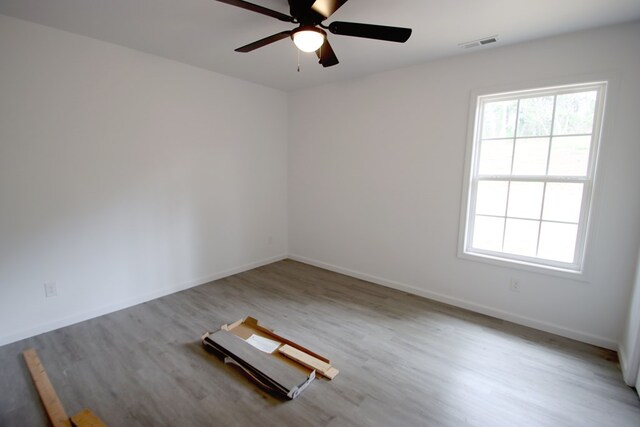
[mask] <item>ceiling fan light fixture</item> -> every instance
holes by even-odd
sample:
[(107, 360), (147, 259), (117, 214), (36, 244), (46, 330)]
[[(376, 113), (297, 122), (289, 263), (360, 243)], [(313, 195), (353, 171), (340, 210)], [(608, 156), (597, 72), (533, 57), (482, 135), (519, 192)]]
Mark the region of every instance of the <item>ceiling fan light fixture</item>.
[(326, 37), (326, 32), (316, 27), (305, 25), (307, 26), (302, 26), (293, 31), (291, 35), (295, 45), (303, 52), (313, 52), (318, 50), (324, 42)]

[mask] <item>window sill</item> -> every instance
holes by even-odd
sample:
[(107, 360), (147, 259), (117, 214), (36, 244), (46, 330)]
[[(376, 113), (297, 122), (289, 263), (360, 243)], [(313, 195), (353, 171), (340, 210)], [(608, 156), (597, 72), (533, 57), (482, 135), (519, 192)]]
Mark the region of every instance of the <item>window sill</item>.
[(539, 265), (517, 260), (512, 260), (474, 252), (459, 252), (458, 257), (465, 260), (498, 266), (501, 267), (526, 271), (580, 282), (589, 282), (585, 274), (584, 269), (580, 271), (566, 269), (550, 266)]

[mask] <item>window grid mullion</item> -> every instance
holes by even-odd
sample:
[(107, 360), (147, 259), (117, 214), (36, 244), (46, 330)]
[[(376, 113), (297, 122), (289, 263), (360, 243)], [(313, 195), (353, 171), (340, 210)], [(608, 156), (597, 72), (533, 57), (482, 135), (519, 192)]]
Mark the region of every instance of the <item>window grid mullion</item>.
[[(550, 135), (552, 134), (546, 135), (523, 136), (519, 136), (518, 139), (530, 139), (551, 138), (552, 136), (561, 137), (575, 137), (586, 136), (590, 136), (594, 133), (586, 133), (582, 134), (570, 134)], [(511, 138), (499, 137), (493, 137), (489, 138), (482, 138), (482, 141), (493, 141), (500, 140), (509, 139)]]
[[(555, 121), (555, 116), (557, 105), (557, 95), (555, 95), (553, 104), (552, 113), (550, 132), (549, 143), (547, 153), (546, 171), (546, 175), (548, 176), (549, 170), (551, 151), (553, 140)], [(536, 257), (540, 256), (539, 255), (539, 249), (541, 233), (542, 222), (546, 196), (546, 191), (548, 182), (546, 180), (543, 184), (543, 190), (541, 207), (540, 214), (540, 220), (538, 224), (538, 232), (536, 246)]]
[[(545, 220), (545, 222), (552, 223), (560, 224), (575, 225), (579, 225), (579, 223), (569, 221), (553, 220)], [(504, 218), (500, 215), (482, 214), (477, 214), (477, 216), (495, 218)], [(508, 218), (512, 219), (531, 221), (537, 221), (536, 219), (523, 217), (510, 217)]]
[(541, 235), (542, 218), (544, 210), (546, 193), (547, 186), (547, 182), (543, 182), (543, 189), (541, 205), (538, 226), (538, 232), (536, 246), (536, 256), (538, 256), (539, 252), (540, 237)]
[(474, 177), (479, 181), (506, 181), (537, 182), (566, 183), (587, 183), (592, 181), (585, 177), (556, 176), (549, 176), (535, 175), (537, 176), (519, 175), (512, 176), (504, 175), (487, 175), (483, 176)]
[(554, 140), (553, 135), (554, 137), (555, 125), (555, 114), (557, 106), (557, 96), (558, 95), (554, 96), (554, 102), (552, 112), (552, 118), (550, 132), (550, 137), (549, 144), (547, 152), (547, 159), (545, 175), (547, 175), (548, 177), (549, 172), (550, 160), (552, 144), (553, 144)]
[[(516, 115), (515, 120), (514, 133), (512, 139), (512, 150), (510, 170), (510, 176), (514, 175), (513, 174), (513, 167), (515, 156), (516, 141), (518, 129), (519, 111), (520, 113), (520, 100), (518, 98), (516, 108)], [(501, 250), (504, 251), (504, 246), (506, 235), (506, 229), (508, 214), (508, 210), (510, 198), (511, 180), (509, 179), (507, 187), (507, 196), (505, 210), (505, 214), (503, 228), (503, 234), (502, 239)]]
[(510, 192), (511, 181), (507, 181), (507, 196), (505, 206), (504, 217), (503, 232), (501, 246), (501, 251), (504, 251), (504, 245), (506, 233), (506, 231), (507, 215), (509, 202)]

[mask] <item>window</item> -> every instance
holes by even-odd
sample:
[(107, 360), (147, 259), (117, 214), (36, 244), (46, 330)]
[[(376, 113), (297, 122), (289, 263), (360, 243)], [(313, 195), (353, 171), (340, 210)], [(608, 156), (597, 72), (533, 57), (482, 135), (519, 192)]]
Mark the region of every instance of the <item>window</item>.
[(481, 96), (477, 99), (470, 170), (463, 250), (464, 254), (580, 273), (584, 253), (606, 86), (605, 82)]

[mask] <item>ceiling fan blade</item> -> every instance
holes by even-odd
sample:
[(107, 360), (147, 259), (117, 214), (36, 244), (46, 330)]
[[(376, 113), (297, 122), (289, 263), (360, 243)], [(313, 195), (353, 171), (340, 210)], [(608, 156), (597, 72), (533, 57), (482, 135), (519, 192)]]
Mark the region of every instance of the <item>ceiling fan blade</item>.
[(254, 50), (283, 39), (291, 36), (291, 31), (285, 31), (275, 34), (254, 42), (246, 45), (239, 48), (235, 49), (236, 52), (244, 52), (242, 53), (250, 52)]
[(311, 7), (313, 10), (327, 18), (329, 17), (345, 3), (349, 0), (316, 0)]
[(327, 38), (326, 38), (321, 48), (316, 51), (316, 53), (319, 59), (319, 63), (323, 65), (323, 67), (328, 67), (339, 64), (339, 62)]
[(270, 16), (279, 20), (286, 22), (293, 22), (293, 18), (285, 14), (251, 3), (241, 0), (217, 0), (217, 1), (242, 8), (248, 10)]
[(328, 29), (332, 34), (358, 37), (381, 40), (397, 42), (403, 43), (407, 41), (413, 31), (408, 28), (395, 27), (376, 25), (345, 22), (335, 21), (329, 25)]

